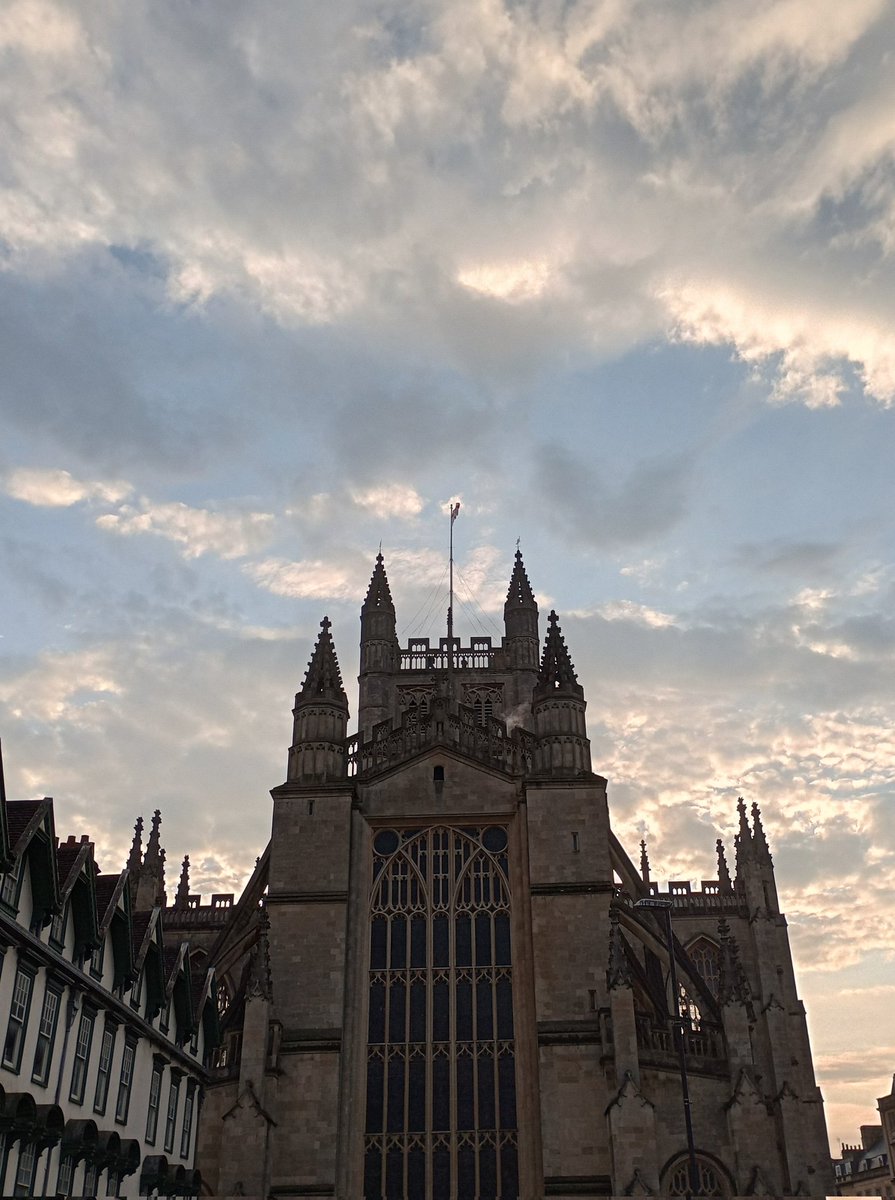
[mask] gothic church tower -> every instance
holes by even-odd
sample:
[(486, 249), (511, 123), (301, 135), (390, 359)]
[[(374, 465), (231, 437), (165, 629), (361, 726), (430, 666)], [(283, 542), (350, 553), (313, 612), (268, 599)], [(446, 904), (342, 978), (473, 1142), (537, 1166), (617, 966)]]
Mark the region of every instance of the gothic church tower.
[(344, 1200), (539, 1200), (543, 1197), (686, 1193), (686, 1147), (673, 1014), (682, 1001), (698, 1162), (705, 1194), (825, 1194), (830, 1185), (823, 1115), (767, 846), (756, 807), (751, 827), (743, 812), (734, 880), (720, 849), (718, 877), (696, 891), (671, 883), (679, 998), (669, 994), (669, 947), (655, 914), (634, 905), (657, 892), (645, 857), (638, 873), (610, 829), (606, 780), (592, 770), (585, 695), (554, 611), (541, 644), (538, 605), (517, 551), (504, 610), (505, 633), (499, 646), (487, 638), (400, 641), (383, 555), (377, 557), (361, 614), (358, 734), (347, 737), (348, 703), (326, 617), (296, 700), (286, 782), (274, 789), (268, 889), (258, 950), (245, 970), (241, 1047), (209, 1092), (201, 1166), (218, 1194), (338, 1197)]

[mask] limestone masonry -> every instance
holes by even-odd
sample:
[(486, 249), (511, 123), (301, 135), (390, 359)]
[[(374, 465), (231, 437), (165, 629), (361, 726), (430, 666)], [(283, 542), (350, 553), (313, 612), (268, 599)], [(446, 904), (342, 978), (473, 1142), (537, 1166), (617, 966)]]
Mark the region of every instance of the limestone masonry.
[[(637, 869), (610, 828), (605, 779), (592, 771), (584, 697), (554, 612), (542, 644), (537, 605), (518, 551), (505, 607), (505, 635), (498, 647), (487, 638), (397, 641), (395, 611), (381, 554), (362, 607), (358, 733), (347, 737), (349, 709), (328, 620), (324, 620), (295, 708), (286, 782), (273, 790), (272, 835), (247, 891), (208, 940), (222, 999), (222, 1044), (203, 1101), (197, 1155), (204, 1188), (223, 1195), (434, 1200), (688, 1194), (688, 1156), (675, 1018), (680, 1001), (699, 1189), (702, 1195), (825, 1195), (834, 1191), (825, 1122), (769, 849), (757, 806), (741, 803), (731, 871), (719, 840), (717, 879), (658, 892), (643, 846)], [(672, 996), (664, 913), (634, 905), (649, 896), (671, 900), (678, 996)]]

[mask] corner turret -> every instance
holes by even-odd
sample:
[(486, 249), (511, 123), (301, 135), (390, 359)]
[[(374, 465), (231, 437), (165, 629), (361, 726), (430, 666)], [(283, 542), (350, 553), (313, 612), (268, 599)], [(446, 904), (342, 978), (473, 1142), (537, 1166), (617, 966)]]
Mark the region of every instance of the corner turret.
[(505, 642), (510, 668), (537, 672), (539, 641), (538, 621), (539, 611), (524, 565), (521, 552), (517, 549), (512, 573), (504, 608)]
[(297, 782), (325, 782), (345, 779), (347, 772), (345, 741), (347, 735), (348, 703), (330, 630), (331, 624), (327, 616), (321, 622), (321, 631), (316, 644), (301, 688), (295, 697), (293, 740), (289, 753), (287, 780)]
[(363, 738), (368, 739), (374, 726), (391, 715), (389, 676), (398, 669), (400, 662), (400, 648), (396, 632), (396, 615), (381, 551), (377, 556), (367, 593), (360, 614), (361, 628), (358, 727)]
[(538, 745), (538, 771), (545, 774), (570, 776), (590, 775), (592, 771), (589, 741), (586, 734), (584, 690), (579, 683), (559, 626), (557, 614), (552, 610), (548, 619), (548, 629), (532, 701)]

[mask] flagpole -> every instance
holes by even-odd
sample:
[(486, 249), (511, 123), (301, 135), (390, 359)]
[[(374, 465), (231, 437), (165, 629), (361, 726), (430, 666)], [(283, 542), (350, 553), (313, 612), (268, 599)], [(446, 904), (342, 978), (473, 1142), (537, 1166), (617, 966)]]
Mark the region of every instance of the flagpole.
[(449, 505), (450, 527), (449, 552), (449, 603), (447, 615), (447, 623), (448, 657), (447, 666), (449, 695), (453, 698), (453, 671), (454, 667), (453, 638), (453, 526), (460, 509), (460, 502), (458, 501)]
[(449, 604), (447, 614), (448, 660), (448, 692), (452, 699), (453, 693), (453, 526), (456, 515), (453, 504), (450, 508), (449, 568)]

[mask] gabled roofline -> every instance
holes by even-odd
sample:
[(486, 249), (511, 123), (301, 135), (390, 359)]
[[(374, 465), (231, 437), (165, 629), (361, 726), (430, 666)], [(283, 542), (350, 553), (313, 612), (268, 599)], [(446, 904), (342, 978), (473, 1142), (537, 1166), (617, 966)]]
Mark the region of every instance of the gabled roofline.
[[(43, 797), (36, 805), (34, 813), (16, 843), (11, 849), (14, 857), (19, 859), (42, 824), (48, 811), (50, 815), (52, 824), (53, 801), (51, 797)], [(6, 801), (7, 808), (12, 805), (33, 803), (29, 801)]]
[(165, 998), (170, 1001), (177, 978), (179, 974), (189, 975), (184, 970), (184, 961), (189, 950), (189, 943), (186, 941), (182, 941), (177, 950), (176, 957), (165, 981)]
[[(98, 921), (98, 933), (103, 936), (108, 930), (118, 906), (118, 902), (121, 897), (128, 879), (128, 872), (125, 868), (120, 874), (114, 890), (110, 898), (106, 911)], [(130, 915), (129, 906), (126, 900), (126, 908), (128, 921), (130, 924)]]
[(142, 970), (151, 944), (155, 943), (154, 933), (160, 922), (161, 910), (159, 906), (155, 906), (150, 913), (149, 919), (140, 944), (134, 958), (134, 968), (137, 973)]
[[(87, 859), (93, 860), (94, 847), (92, 841), (78, 843), (78, 852), (64, 883), (60, 880), (60, 901), (63, 903), (68, 899), (81, 872)], [(95, 877), (95, 872), (87, 874)]]

